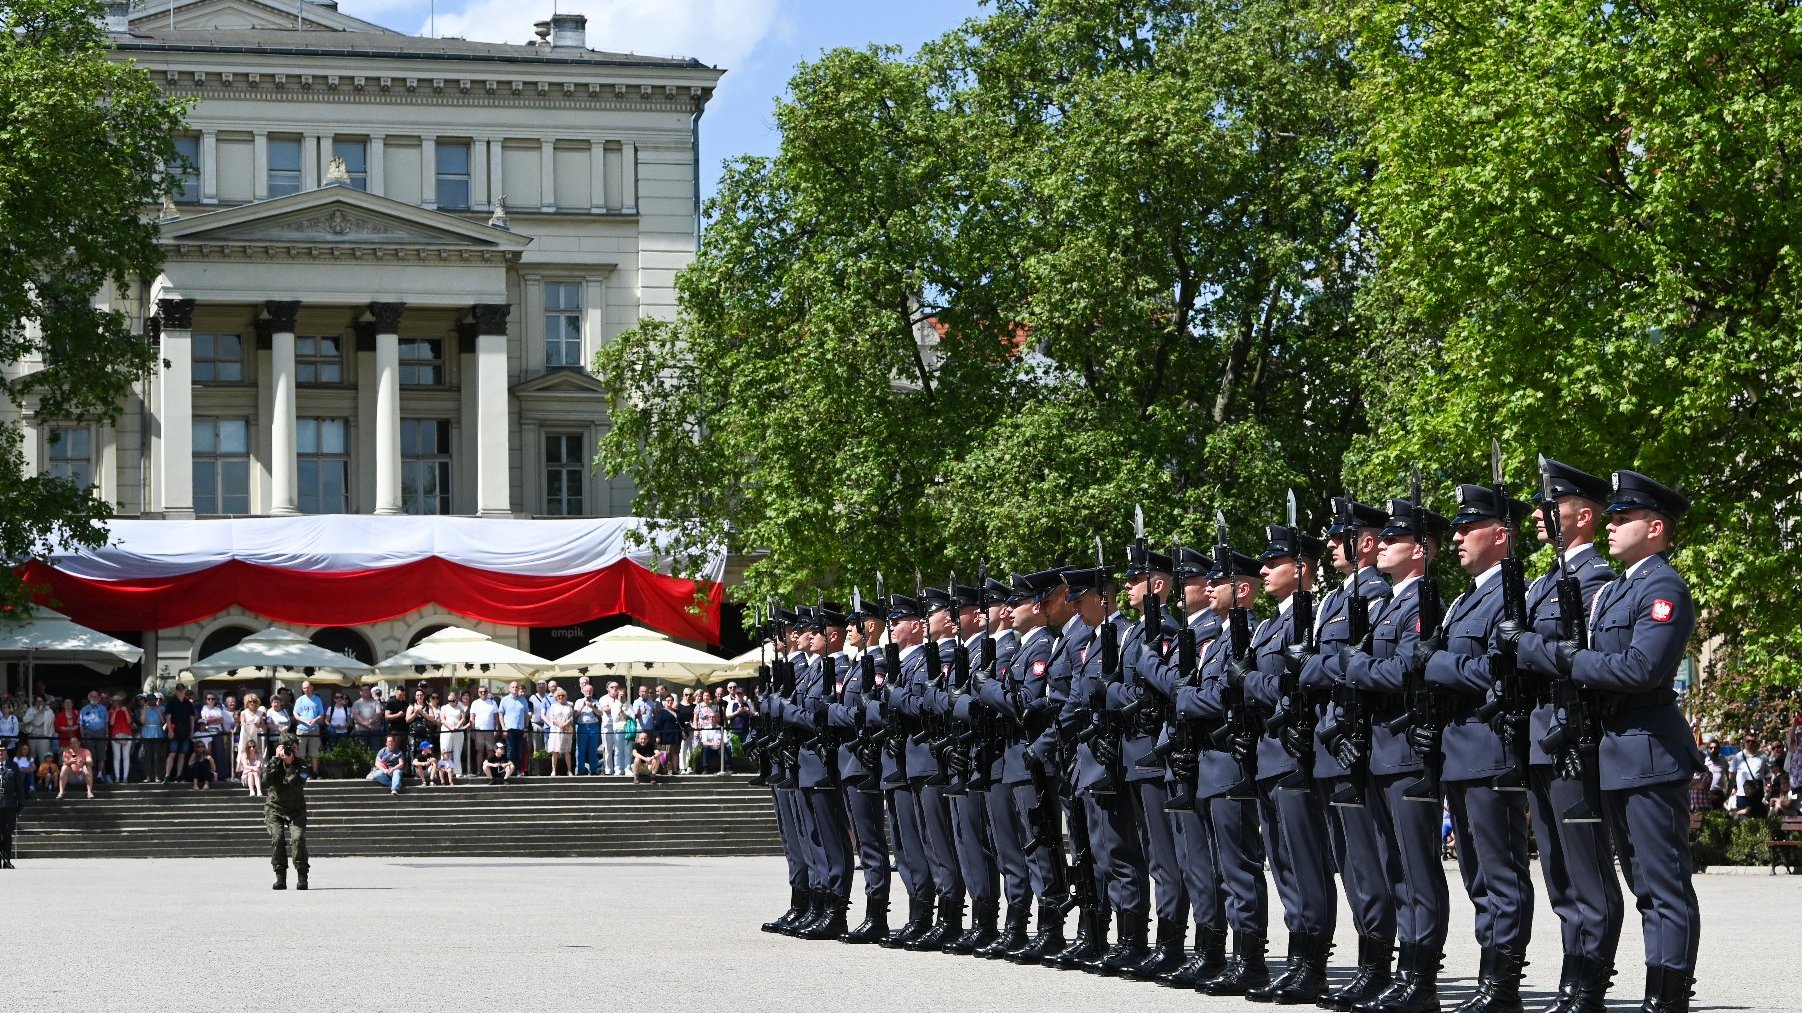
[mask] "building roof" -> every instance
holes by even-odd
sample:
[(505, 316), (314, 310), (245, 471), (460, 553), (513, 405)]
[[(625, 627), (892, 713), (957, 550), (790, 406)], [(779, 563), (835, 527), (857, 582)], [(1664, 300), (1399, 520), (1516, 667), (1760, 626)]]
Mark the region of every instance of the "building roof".
[(456, 61), (702, 69), (705, 65), (696, 59), (641, 56), (572, 48), (551, 49), (546, 47), (480, 42), (446, 38), (424, 38), (391, 33), (336, 30), (302, 30), (275, 28), (213, 29), (198, 30), (158, 28), (135, 22), (129, 35), (114, 35), (114, 45), (122, 51), (158, 51), (366, 57)]

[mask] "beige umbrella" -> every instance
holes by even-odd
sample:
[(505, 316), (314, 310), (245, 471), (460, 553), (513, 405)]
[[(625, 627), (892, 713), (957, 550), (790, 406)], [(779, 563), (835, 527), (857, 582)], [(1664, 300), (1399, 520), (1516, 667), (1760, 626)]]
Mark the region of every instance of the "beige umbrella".
[(737, 673), (721, 673), (731, 663), (677, 642), (661, 633), (637, 625), (627, 625), (598, 636), (589, 643), (552, 664), (558, 675), (583, 674), (612, 674), (639, 680), (653, 680), (681, 685), (705, 685), (716, 677), (728, 677)]
[(0, 661), (22, 661), (25, 668), (24, 677), (27, 694), (35, 692), (35, 664), (39, 662), (84, 664), (103, 672), (138, 662), (143, 656), (142, 649), (75, 623), (62, 614), (46, 608), (34, 607), (29, 618), (18, 619), (10, 613), (0, 620)]
[(273, 628), (250, 635), (236, 645), (217, 652), (188, 666), (178, 681), (189, 682), (220, 678), (307, 679), (317, 684), (348, 685), (357, 677), (369, 671), (369, 666), (345, 655), (317, 645), (289, 630)]
[(438, 631), (422, 639), (411, 648), (379, 662), (362, 680), (365, 684), (394, 679), (404, 680), (410, 677), (459, 677), (489, 680), (504, 680), (529, 678), (553, 666), (553, 662), (498, 642), (476, 630), (452, 626)]

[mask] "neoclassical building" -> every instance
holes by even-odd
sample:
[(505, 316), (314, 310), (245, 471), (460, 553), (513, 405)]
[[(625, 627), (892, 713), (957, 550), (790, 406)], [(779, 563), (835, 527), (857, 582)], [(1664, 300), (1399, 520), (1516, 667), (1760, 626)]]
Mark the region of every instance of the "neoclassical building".
[[(140, 65), (171, 94), (194, 99), (171, 202), (160, 211), (166, 262), (161, 274), (110, 296), (158, 347), (164, 364), (138, 388), (112, 426), (40, 418), (20, 404), (29, 466), (87, 481), (125, 518), (180, 520), (321, 514), (454, 515), (488, 518), (608, 517), (629, 513), (632, 487), (590, 472), (597, 439), (608, 425), (604, 394), (588, 370), (598, 347), (641, 317), (673, 314), (675, 273), (694, 256), (698, 225), (698, 132), (702, 111), (723, 72), (695, 61), (623, 55), (588, 46), (581, 15), (556, 15), (527, 46), (408, 36), (341, 14), (332, 1), (158, 0), (108, 13), (116, 57)], [(157, 667), (185, 664), (224, 623), (259, 626), (236, 612), (142, 635)], [(381, 657), (437, 617), (417, 615), (355, 632)], [(488, 624), (484, 629), (527, 648), (527, 630)]]

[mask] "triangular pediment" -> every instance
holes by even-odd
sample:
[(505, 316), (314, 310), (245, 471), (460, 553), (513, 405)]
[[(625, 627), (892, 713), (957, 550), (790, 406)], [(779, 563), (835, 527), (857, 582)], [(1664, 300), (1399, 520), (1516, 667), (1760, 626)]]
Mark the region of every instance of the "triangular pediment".
[(192, 31), (266, 29), (279, 30), (329, 30), (399, 34), (382, 26), (343, 14), (325, 5), (304, 0), (281, 3), (268, 3), (261, 0), (156, 0), (132, 9), (129, 22), (133, 29)]
[(161, 225), (164, 245), (285, 245), (460, 249), (503, 252), (521, 250), (531, 242), (529, 237), (343, 186), (331, 186), (185, 218), (167, 220)]
[(513, 394), (578, 394), (582, 395), (605, 394), (606, 389), (599, 380), (584, 370), (573, 368), (557, 368), (520, 383), (510, 389)]

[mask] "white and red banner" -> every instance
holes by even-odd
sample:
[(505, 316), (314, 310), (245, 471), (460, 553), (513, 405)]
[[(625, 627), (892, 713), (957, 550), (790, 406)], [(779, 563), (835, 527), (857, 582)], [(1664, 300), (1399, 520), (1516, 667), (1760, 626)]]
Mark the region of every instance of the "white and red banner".
[(717, 644), (724, 552), (712, 553), (698, 581), (669, 575), (654, 541), (642, 545), (631, 536), (644, 528), (639, 518), (513, 520), (457, 517), (325, 515), (321, 516), (180, 521), (119, 519), (109, 523), (109, 546), (26, 564), (21, 576), (47, 589), (38, 597), (86, 626), (110, 630), (167, 628), (201, 620), (235, 604), (267, 618), (299, 625), (358, 625), (386, 620), (432, 605), (474, 619), (516, 626), (563, 626), (621, 613), (674, 637)]

